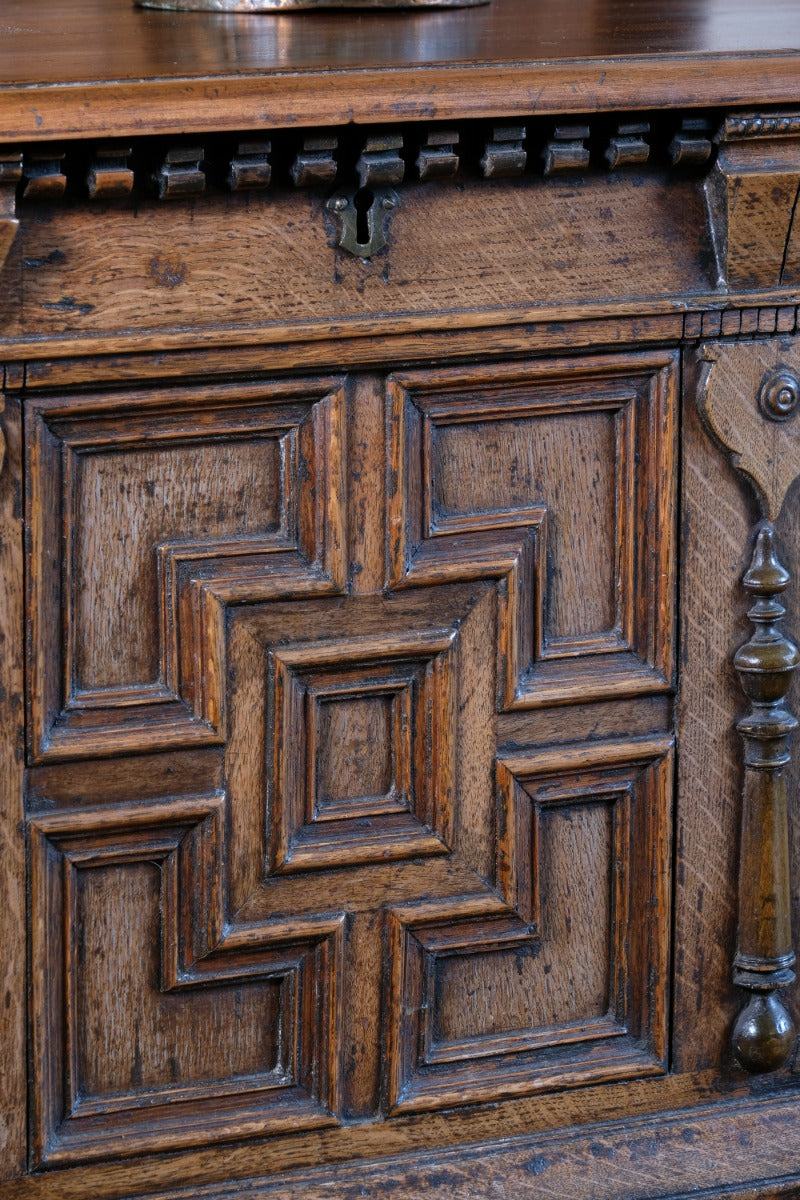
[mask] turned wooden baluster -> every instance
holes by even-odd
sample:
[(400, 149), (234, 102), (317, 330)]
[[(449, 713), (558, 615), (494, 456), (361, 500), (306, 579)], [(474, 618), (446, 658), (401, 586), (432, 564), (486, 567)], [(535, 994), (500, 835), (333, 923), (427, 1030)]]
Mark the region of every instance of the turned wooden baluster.
[(755, 627), (751, 638), (735, 652), (734, 665), (751, 707), (736, 724), (744, 744), (737, 938), (733, 980), (748, 996), (733, 1027), (732, 1046), (737, 1063), (752, 1073), (777, 1070), (789, 1060), (795, 1043), (796, 1028), (779, 992), (795, 979), (795, 956), (792, 940), (787, 781), (791, 734), (799, 722), (784, 705), (792, 674), (800, 662), (800, 651), (780, 627), (785, 611), (780, 599), (791, 578), (777, 556), (773, 524), (800, 469), (800, 422), (794, 422), (800, 402), (800, 381), (778, 356), (788, 348), (761, 343), (719, 344), (702, 348), (707, 365), (699, 403), (710, 430), (730, 455), (732, 465), (754, 485), (764, 518), (756, 527), (753, 555), (742, 584), (755, 601), (747, 614)]
[(734, 982), (751, 994), (748, 1002), (739, 1015), (733, 1029), (733, 1051), (740, 1065), (753, 1072), (771, 1071), (785, 1064), (794, 1046), (795, 1028), (777, 990), (795, 979), (791, 928), (786, 769), (790, 761), (789, 736), (799, 723), (783, 704), (792, 674), (800, 661), (798, 647), (778, 628), (786, 610), (777, 598), (789, 584), (789, 575), (776, 556), (773, 526), (766, 520), (758, 527), (751, 565), (742, 583), (756, 599), (748, 614), (755, 627), (752, 638), (737, 651), (733, 661), (751, 708), (736, 724), (745, 746), (745, 757), (739, 883), (738, 943), (734, 966)]

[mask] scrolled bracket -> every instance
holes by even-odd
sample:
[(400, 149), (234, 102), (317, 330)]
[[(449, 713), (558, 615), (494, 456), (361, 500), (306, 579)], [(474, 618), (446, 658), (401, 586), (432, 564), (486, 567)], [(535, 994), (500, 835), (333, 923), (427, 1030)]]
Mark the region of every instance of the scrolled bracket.
[(733, 964), (733, 981), (747, 996), (732, 1030), (732, 1050), (738, 1064), (752, 1073), (772, 1072), (787, 1064), (795, 1046), (796, 1028), (780, 992), (796, 978), (791, 923), (791, 878), (789, 852), (787, 772), (791, 759), (791, 736), (799, 722), (786, 706), (786, 696), (800, 659), (800, 650), (781, 627), (786, 610), (780, 601), (791, 580), (778, 555), (774, 525), (800, 469), (800, 382), (795, 368), (784, 359), (797, 357), (798, 346), (762, 342), (707, 345), (700, 350), (705, 366), (698, 403), (709, 432), (729, 455), (733, 468), (754, 487), (762, 518), (755, 527), (752, 559), (741, 583), (751, 599), (748, 616), (754, 627), (750, 639), (737, 649), (732, 662), (750, 706), (735, 726), (743, 741), (743, 774), (736, 955)]

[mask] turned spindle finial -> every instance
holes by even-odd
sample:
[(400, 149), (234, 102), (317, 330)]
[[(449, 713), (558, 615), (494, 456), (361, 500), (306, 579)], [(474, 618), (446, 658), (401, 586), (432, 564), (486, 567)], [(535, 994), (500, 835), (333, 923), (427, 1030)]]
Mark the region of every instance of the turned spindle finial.
[(737, 1063), (750, 1072), (776, 1071), (790, 1060), (796, 1041), (795, 1025), (780, 992), (795, 980), (795, 955), (792, 942), (787, 776), (791, 760), (790, 738), (798, 723), (784, 702), (800, 657), (800, 651), (783, 630), (784, 607), (780, 599), (792, 580), (778, 555), (774, 525), (800, 472), (800, 362), (795, 348), (784, 343), (742, 342), (705, 344), (700, 351), (701, 372), (698, 404), (709, 431), (726, 452), (736, 473), (752, 485), (763, 518), (756, 527), (751, 562), (741, 582), (751, 598), (752, 636), (734, 655), (734, 665), (748, 702), (748, 710), (736, 723), (744, 748), (736, 953), (733, 965), (733, 981), (746, 995), (732, 1032), (732, 1048)]
[(738, 945), (734, 966), (734, 982), (751, 995), (733, 1027), (733, 1050), (738, 1063), (750, 1072), (768, 1072), (783, 1066), (792, 1054), (796, 1033), (792, 1019), (777, 991), (793, 981), (795, 956), (792, 947), (790, 914), (786, 766), (790, 762), (789, 736), (798, 724), (784, 703), (792, 674), (800, 662), (800, 651), (779, 626), (786, 611), (778, 598), (789, 584), (790, 576), (777, 557), (773, 525), (765, 520), (757, 528), (752, 560), (742, 584), (756, 600), (747, 614), (755, 627), (751, 639), (738, 650), (733, 661), (751, 708), (736, 724), (745, 746)]
[(774, 991), (761, 994), (755, 993), (739, 1015), (734, 1025), (732, 1042), (735, 1059), (744, 1069), (754, 1074), (771, 1072), (784, 1066), (790, 1058), (795, 1041), (796, 1031), (791, 1017), (786, 1007)]

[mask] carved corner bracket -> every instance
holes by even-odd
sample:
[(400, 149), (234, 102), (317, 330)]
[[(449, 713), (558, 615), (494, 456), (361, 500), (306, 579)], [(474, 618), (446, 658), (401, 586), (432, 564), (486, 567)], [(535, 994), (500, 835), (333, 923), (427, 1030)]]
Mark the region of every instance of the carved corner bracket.
[(22, 153), (0, 154), (0, 271), (4, 265), (8, 256), (20, 222), (16, 215), (16, 192), (17, 186), (22, 177)]
[(792, 360), (800, 358), (800, 348), (762, 342), (706, 345), (700, 351), (705, 366), (699, 397), (700, 410), (711, 434), (727, 452), (735, 469), (753, 485), (763, 516), (756, 526), (752, 558), (742, 584), (754, 601), (747, 614), (755, 627), (749, 640), (737, 650), (733, 663), (750, 706), (736, 726), (744, 744), (737, 936), (732, 979), (748, 996), (732, 1030), (732, 1047), (737, 1062), (751, 1073), (777, 1070), (790, 1059), (797, 1032), (779, 991), (795, 979), (795, 956), (792, 940), (787, 788), (787, 768), (791, 760), (790, 735), (799, 723), (784, 705), (792, 674), (800, 663), (800, 650), (780, 627), (786, 610), (779, 600), (791, 579), (778, 557), (773, 525), (800, 470), (800, 381)]
[(705, 182), (706, 198), (720, 286), (731, 289), (781, 286), (795, 284), (800, 280), (800, 231), (795, 215), (800, 185), (800, 113), (780, 113), (767, 115), (746, 114), (727, 117), (717, 136), (719, 147), (717, 159)]

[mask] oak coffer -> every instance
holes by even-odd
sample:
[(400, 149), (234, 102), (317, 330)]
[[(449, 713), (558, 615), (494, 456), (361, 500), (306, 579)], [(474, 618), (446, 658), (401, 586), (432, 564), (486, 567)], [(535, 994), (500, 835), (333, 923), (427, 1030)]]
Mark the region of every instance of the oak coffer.
[(251, 15), (149, 12), (122, 0), (7, 0), (0, 18), (0, 780), (0, 1197), (4, 1200), (242, 1200), (571, 1198), (800, 1197), (800, 1073), (795, 949), (800, 939), (800, 819), (796, 736), (800, 623), (800, 10), (789, 0), (685, 0), (678, 5), (502, 0), (460, 11)]

